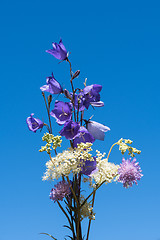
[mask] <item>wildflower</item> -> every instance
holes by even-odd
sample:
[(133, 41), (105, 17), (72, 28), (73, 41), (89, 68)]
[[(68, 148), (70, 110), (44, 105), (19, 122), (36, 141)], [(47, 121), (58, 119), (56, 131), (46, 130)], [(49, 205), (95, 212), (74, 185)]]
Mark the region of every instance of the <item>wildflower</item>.
[(66, 89), (64, 89), (63, 92), (66, 98), (70, 99), (71, 101), (72, 98), (68, 90)]
[(88, 142), (92, 143), (96, 140), (94, 138), (85, 127), (80, 127), (78, 133), (75, 138), (73, 143), (73, 147), (77, 147), (77, 144), (80, 143), (84, 143)]
[(84, 100), (84, 95), (82, 92), (78, 94), (74, 94), (74, 103), (76, 110), (81, 111), (83, 111), (85, 109), (84, 102), (85, 98)]
[(97, 165), (96, 162), (96, 157), (93, 157), (93, 161), (88, 160), (84, 161), (84, 165), (83, 165), (81, 173), (85, 175), (90, 176), (95, 172), (98, 170), (96, 166)]
[(50, 199), (55, 202), (61, 200), (59, 201), (63, 201), (63, 198), (66, 196), (70, 195), (71, 192), (70, 189), (68, 182), (67, 183), (64, 179), (64, 181), (61, 181), (55, 185), (53, 186), (56, 188), (52, 188), (50, 194)]
[(104, 102), (100, 101), (96, 102), (90, 102), (90, 104), (94, 107), (100, 107), (104, 106)]
[(33, 117), (34, 113), (32, 113), (26, 120), (29, 130), (35, 132), (39, 129), (43, 128), (44, 123), (39, 119)]
[(137, 185), (137, 180), (140, 180), (143, 175), (141, 173), (142, 171), (140, 167), (138, 162), (136, 162), (136, 158), (134, 158), (131, 162), (131, 158), (126, 160), (123, 157), (122, 162), (120, 165), (120, 168), (118, 170), (119, 177), (118, 181), (123, 183), (123, 186), (126, 188), (131, 187), (135, 182)]
[(42, 85), (44, 86), (40, 87), (41, 91), (45, 91), (50, 93), (53, 94), (58, 94), (63, 92), (61, 85), (58, 83), (54, 77), (53, 73), (52, 72), (52, 76), (46, 78), (46, 81), (47, 85)]
[(61, 137), (62, 136), (63, 136), (67, 137), (65, 138), (71, 140), (75, 138), (78, 133), (78, 131), (80, 127), (79, 123), (75, 122), (71, 120), (70, 120), (65, 123), (63, 128), (60, 132)]
[[(50, 154), (53, 147), (54, 151), (57, 147), (61, 147), (62, 139), (61, 141), (61, 136), (55, 136), (52, 134), (46, 133), (42, 138), (42, 140), (47, 142), (45, 146), (42, 146), (40, 150), (38, 151), (42, 152), (45, 151), (49, 154)], [(53, 144), (52, 148), (51, 149), (51, 144)]]
[(62, 39), (60, 39), (59, 44), (58, 44), (54, 42), (52, 44), (53, 48), (54, 49), (46, 50), (46, 52), (51, 54), (52, 55), (56, 58), (60, 60), (66, 60), (67, 56), (67, 51), (65, 47), (62, 42)]
[(132, 157), (136, 156), (133, 154), (135, 153), (140, 154), (141, 152), (141, 151), (137, 149), (132, 147), (129, 145), (126, 144), (132, 144), (132, 141), (129, 139), (125, 139), (121, 138), (117, 143), (118, 146), (119, 144), (119, 149), (123, 155), (128, 149), (128, 155), (130, 155)]
[[(80, 214), (81, 218), (80, 217), (81, 222), (84, 218), (92, 219), (90, 220), (95, 220), (95, 213), (93, 212), (93, 208), (91, 203), (86, 201), (84, 205), (82, 206), (80, 210)], [(83, 203), (85, 199), (83, 195), (81, 195), (80, 197), (80, 201), (81, 205)]]
[(97, 167), (98, 171), (94, 172), (91, 176), (96, 183), (98, 185), (105, 181), (107, 183), (105, 184), (110, 183), (114, 180), (115, 182), (116, 180), (116, 178), (119, 166), (114, 164), (115, 163), (108, 162), (108, 160), (106, 159), (105, 159), (101, 160), (101, 161), (97, 163)]
[(72, 111), (72, 105), (71, 103), (59, 101), (57, 101), (59, 100), (55, 101), (55, 106), (53, 110), (51, 111), (50, 115), (56, 119), (56, 121), (59, 125), (63, 125), (66, 121), (71, 119)]
[(85, 96), (84, 106), (88, 109), (91, 102), (93, 104), (100, 101), (100, 96), (99, 92), (101, 91), (102, 87), (103, 86), (96, 84), (92, 84), (94, 85), (86, 86), (83, 90), (83, 92)]
[(105, 133), (106, 132), (110, 130), (110, 128), (104, 125), (94, 121), (91, 121), (89, 120), (86, 125), (87, 127), (87, 129), (92, 135), (95, 139), (102, 140), (104, 141)]
[(91, 147), (92, 143), (80, 143), (82, 144), (78, 144), (77, 148), (74, 149), (72, 148), (69, 149), (64, 151), (63, 152), (58, 154), (46, 163), (46, 167), (47, 167), (46, 171), (43, 177), (43, 180), (52, 180), (60, 178), (62, 176), (67, 176), (71, 173), (74, 175), (80, 172), (81, 170), (81, 166), (83, 165), (82, 160), (83, 159), (84, 161), (88, 160), (92, 161), (94, 160), (91, 154), (90, 155)]

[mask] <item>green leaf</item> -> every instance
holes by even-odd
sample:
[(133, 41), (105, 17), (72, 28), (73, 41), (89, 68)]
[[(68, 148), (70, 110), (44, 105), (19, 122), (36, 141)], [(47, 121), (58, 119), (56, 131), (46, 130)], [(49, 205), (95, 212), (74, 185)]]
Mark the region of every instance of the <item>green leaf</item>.
[(71, 236), (67, 235), (65, 236), (68, 237), (72, 240), (74, 240)]
[(55, 238), (51, 235), (47, 233), (41, 233), (39, 234), (43, 234), (51, 237), (52, 239), (57, 240), (56, 238)]
[(72, 228), (66, 225), (63, 225), (63, 227), (65, 227), (71, 230), (72, 232)]

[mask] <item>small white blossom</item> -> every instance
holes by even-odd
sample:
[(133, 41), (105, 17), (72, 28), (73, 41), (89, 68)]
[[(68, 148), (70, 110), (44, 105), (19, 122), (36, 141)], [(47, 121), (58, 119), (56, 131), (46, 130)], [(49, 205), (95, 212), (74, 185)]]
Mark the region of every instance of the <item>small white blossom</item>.
[[(80, 210), (81, 218), (80, 220), (82, 221), (83, 219), (88, 217), (89, 219), (94, 220), (95, 220), (95, 212), (94, 214), (92, 204), (86, 201), (84, 205), (82, 206)], [(81, 195), (80, 198), (80, 204), (81, 204), (83, 203), (85, 199), (83, 195)]]
[[(71, 148), (60, 153), (55, 157), (52, 158), (52, 162), (51, 160), (46, 163), (47, 170), (46, 171), (43, 177), (43, 180), (52, 180), (60, 178), (62, 176), (67, 176), (71, 173), (73, 173), (73, 175), (79, 173), (81, 170), (81, 168), (86, 160), (94, 161), (93, 157), (92, 156), (89, 152), (92, 150), (91, 147), (92, 144), (90, 143), (80, 143), (82, 144), (78, 144), (78, 147), (74, 149)], [(83, 158), (83, 162), (82, 160)]]
[(97, 153), (97, 157), (96, 159), (97, 163), (97, 167), (98, 171), (92, 174), (92, 178), (95, 182), (98, 186), (99, 185), (104, 181), (106, 181), (106, 183), (111, 183), (114, 179), (116, 182), (117, 178), (116, 177), (118, 174), (119, 165), (116, 165), (113, 163), (108, 162), (107, 157), (106, 159), (102, 159), (104, 156), (104, 154), (101, 154), (98, 150)]
[(119, 149), (123, 155), (128, 149), (129, 154), (128, 152), (128, 156), (129, 155), (132, 157), (136, 156), (133, 154), (135, 153), (140, 154), (141, 152), (142, 151), (135, 149), (137, 148), (134, 148), (129, 145), (126, 144), (132, 144), (132, 142), (134, 142), (129, 139), (125, 139), (121, 138), (117, 143), (118, 146), (119, 144)]

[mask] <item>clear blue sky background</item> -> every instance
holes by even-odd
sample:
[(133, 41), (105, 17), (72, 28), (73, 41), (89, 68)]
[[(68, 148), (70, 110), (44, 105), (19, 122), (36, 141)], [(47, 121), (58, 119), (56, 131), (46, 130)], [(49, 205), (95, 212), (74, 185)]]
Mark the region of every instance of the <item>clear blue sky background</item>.
[[(1, 115), (0, 146), (1, 150), (0, 199), (0, 240), (44, 240), (49, 238), (38, 234), (42, 232), (47, 232), (62, 240), (66, 231), (62, 226), (66, 221), (56, 205), (50, 201), (48, 196), (53, 184), (40, 181), (45, 169), (45, 163), (48, 159), (47, 155), (37, 152), (42, 143), (41, 139), (42, 133), (38, 132), (35, 134), (29, 131), (24, 120), (34, 111), (36, 117), (47, 120), (45, 108), (39, 87), (45, 84), (45, 79), (53, 71), (58, 81), (64, 86), (69, 88), (69, 69), (67, 63), (58, 64), (58, 60), (45, 52), (46, 48), (50, 50), (52, 41), (58, 42), (61, 36), (67, 49), (71, 52), (70, 59), (73, 65), (73, 70), (81, 69), (81, 75), (77, 81), (82, 83), (87, 76), (89, 84), (97, 83), (103, 85), (103, 90), (100, 97), (105, 103), (105, 107), (94, 111), (94, 120), (110, 126), (111, 130), (106, 136), (104, 143), (96, 141), (94, 149), (108, 152), (110, 145), (122, 137), (132, 139), (135, 147), (142, 150), (142, 154), (138, 157), (144, 176), (137, 186), (127, 190), (123, 188), (121, 184), (112, 184), (102, 187), (97, 194), (95, 207), (96, 215), (96, 221), (92, 223), (90, 240), (160, 240), (160, 182), (159, 178), (160, 166), (159, 148), (160, 138), (160, 99), (159, 95), (160, 83), (160, 1), (107, 1), (102, 0), (96, 1), (60, 1), (40, 0), (16, 1), (6, 0), (1, 3), (0, 14), (1, 27), (0, 34), (0, 66), (1, 92), (0, 97)], [(110, 160), (116, 163), (120, 163), (122, 158), (120, 152), (115, 148)], [(59, 129), (54, 121), (54, 132), (58, 133)]]

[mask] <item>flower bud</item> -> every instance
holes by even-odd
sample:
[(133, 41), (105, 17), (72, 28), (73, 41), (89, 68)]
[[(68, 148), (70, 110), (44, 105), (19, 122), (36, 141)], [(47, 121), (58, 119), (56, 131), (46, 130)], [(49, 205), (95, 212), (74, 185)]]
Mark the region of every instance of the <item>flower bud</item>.
[(52, 100), (52, 95), (49, 95), (48, 98), (48, 104), (50, 104)]
[(64, 89), (63, 92), (67, 99), (68, 97), (71, 101), (72, 98), (68, 90), (66, 89)]
[(80, 72), (80, 70), (77, 70), (73, 75), (72, 79), (74, 79), (79, 76)]

